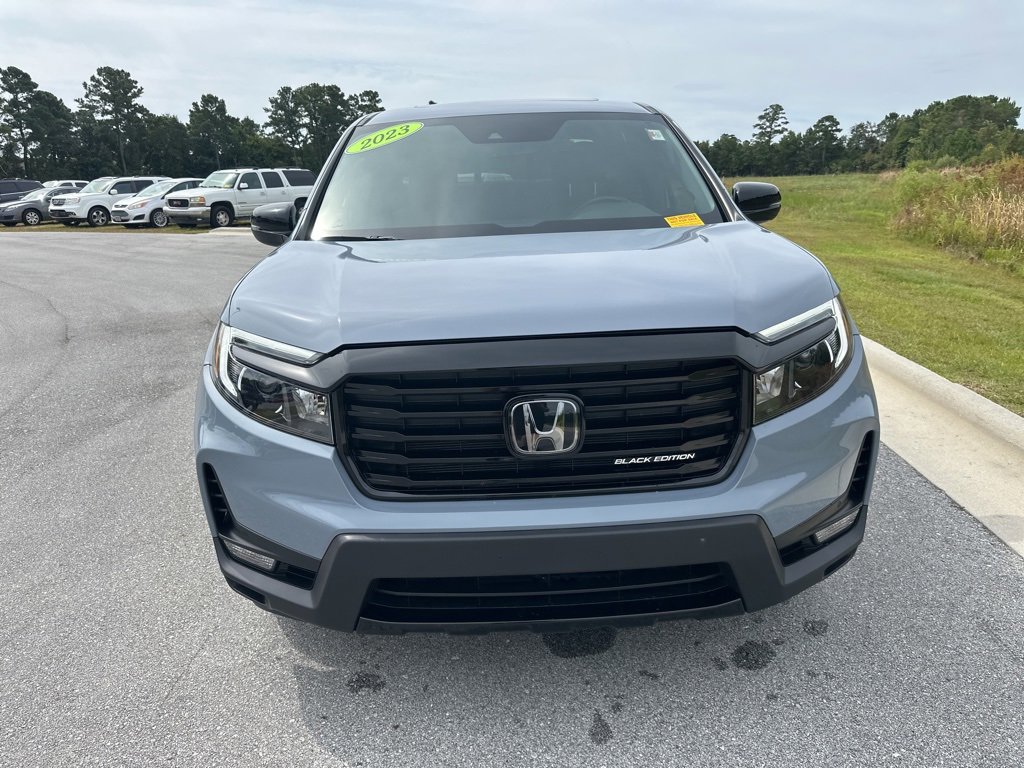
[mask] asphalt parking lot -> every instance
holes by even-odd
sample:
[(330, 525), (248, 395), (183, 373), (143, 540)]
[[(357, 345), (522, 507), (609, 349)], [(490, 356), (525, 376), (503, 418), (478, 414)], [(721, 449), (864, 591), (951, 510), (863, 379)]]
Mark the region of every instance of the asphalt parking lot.
[(383, 637), (337, 634), (267, 615), (230, 591), (218, 572), (201, 509), (191, 456), (192, 407), (198, 366), (229, 289), (268, 249), (248, 237), (11, 232), (0, 237), (0, 545), (0, 765), (9, 766), (511, 766), (524, 765), (589, 766), (1020, 766), (1024, 742), (1024, 561), (889, 450), (882, 454), (866, 541), (854, 561), (822, 584), (778, 607), (740, 618), (560, 635), (515, 634)]

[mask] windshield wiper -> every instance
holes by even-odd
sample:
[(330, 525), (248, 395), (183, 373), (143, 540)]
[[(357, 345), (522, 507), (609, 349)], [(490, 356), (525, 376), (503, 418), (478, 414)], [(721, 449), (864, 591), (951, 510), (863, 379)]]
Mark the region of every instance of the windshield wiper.
[(320, 238), (325, 241), (394, 241), (402, 239), (391, 236), (383, 235), (379, 235), (357, 236), (354, 235), (350, 236), (335, 236)]

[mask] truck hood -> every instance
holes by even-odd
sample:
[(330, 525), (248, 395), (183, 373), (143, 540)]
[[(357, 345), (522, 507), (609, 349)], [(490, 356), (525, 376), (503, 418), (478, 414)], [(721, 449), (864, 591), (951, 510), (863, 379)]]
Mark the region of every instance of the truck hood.
[(400, 241), (341, 242), (289, 241), (242, 278), (222, 316), (228, 324), (262, 336), (323, 353), (353, 345), (681, 329), (736, 328), (752, 334), (830, 300), (838, 289), (819, 260), (792, 243), (753, 224), (741, 221), (695, 228), (562, 233)]

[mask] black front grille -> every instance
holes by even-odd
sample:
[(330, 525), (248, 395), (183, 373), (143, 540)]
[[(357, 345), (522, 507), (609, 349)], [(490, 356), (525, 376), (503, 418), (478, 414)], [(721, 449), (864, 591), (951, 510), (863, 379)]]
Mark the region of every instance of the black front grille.
[(180, 208), (187, 208), (189, 201), (186, 199), (169, 198), (165, 200), (169, 207)]
[[(352, 376), (343, 384), (340, 442), (354, 472), (371, 492), (427, 498), (450, 496), (543, 495), (651, 488), (713, 481), (727, 470), (744, 428), (742, 368), (732, 360), (670, 361)], [(511, 399), (531, 395), (567, 394), (582, 402), (585, 425), (580, 450), (564, 456), (515, 456), (507, 445), (504, 408)], [(693, 459), (653, 461), (660, 457), (693, 453)], [(616, 459), (650, 458), (648, 463), (615, 464)]]
[(361, 612), (363, 618), (381, 621), (408, 623), (451, 623), (532, 621), (629, 616), (701, 609), (722, 605), (738, 599), (730, 569), (723, 562), (659, 568), (598, 572), (486, 577), (379, 579), (371, 584)]

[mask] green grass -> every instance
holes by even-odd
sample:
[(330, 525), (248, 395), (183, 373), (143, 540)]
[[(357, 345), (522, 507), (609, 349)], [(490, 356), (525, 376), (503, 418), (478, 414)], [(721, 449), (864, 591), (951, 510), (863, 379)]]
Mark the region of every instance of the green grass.
[(1024, 277), (983, 261), (969, 260), (937, 247), (906, 239), (895, 232), (890, 223), (896, 211), (893, 176), (855, 175), (769, 178), (783, 191), (782, 213), (768, 227), (811, 251), (825, 263), (841, 286), (844, 299), (863, 334), (953, 381), (961, 384), (1024, 416)]

